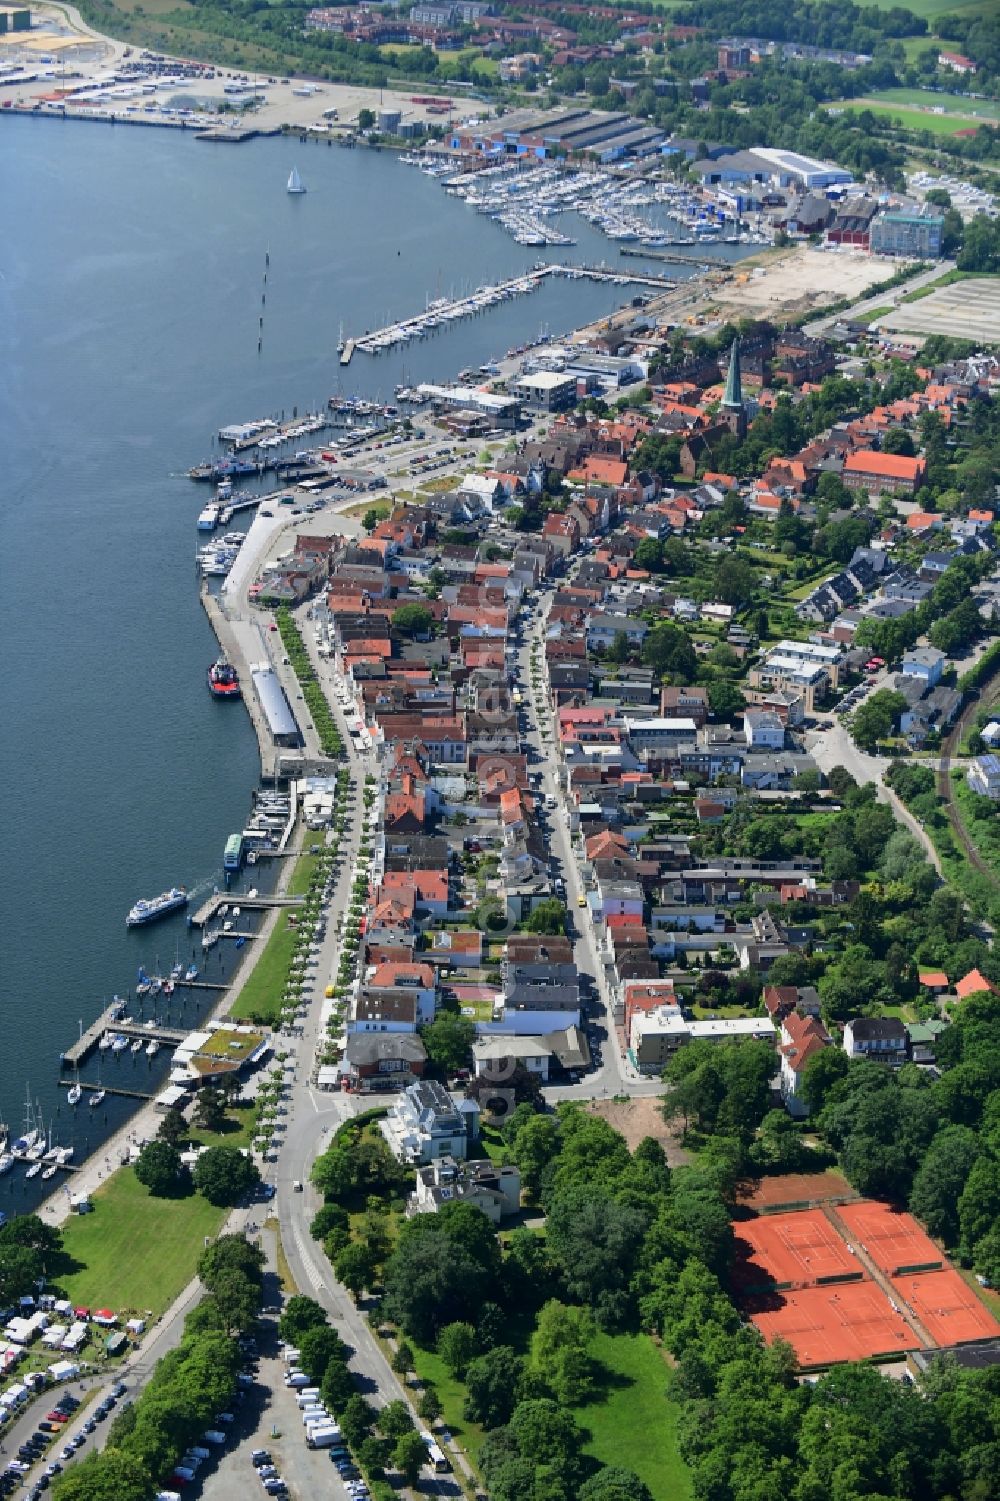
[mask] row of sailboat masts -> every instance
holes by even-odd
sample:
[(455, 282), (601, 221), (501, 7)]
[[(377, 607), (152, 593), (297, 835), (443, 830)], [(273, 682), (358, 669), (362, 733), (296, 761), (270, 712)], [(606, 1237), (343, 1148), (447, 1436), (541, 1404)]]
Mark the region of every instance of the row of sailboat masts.
[[(26, 1085), (25, 1113), (22, 1134), (9, 1145), (9, 1153), (14, 1158), (28, 1163), (30, 1176), (43, 1167), (63, 1166), (73, 1152), (73, 1148), (53, 1145), (53, 1125), (51, 1119), (47, 1130), (44, 1123), (40, 1103), (31, 1099), (30, 1086)], [(7, 1145), (6, 1127), (0, 1126), (0, 1154)]]

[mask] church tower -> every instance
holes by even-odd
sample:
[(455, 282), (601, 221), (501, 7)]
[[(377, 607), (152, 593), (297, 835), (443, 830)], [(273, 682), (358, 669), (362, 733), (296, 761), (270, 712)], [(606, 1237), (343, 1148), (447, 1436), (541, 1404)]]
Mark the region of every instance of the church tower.
[(743, 399), (740, 368), (739, 341), (738, 337), (733, 340), (724, 392), (719, 413), (719, 420), (725, 424), (735, 436), (741, 439), (746, 435), (747, 421)]

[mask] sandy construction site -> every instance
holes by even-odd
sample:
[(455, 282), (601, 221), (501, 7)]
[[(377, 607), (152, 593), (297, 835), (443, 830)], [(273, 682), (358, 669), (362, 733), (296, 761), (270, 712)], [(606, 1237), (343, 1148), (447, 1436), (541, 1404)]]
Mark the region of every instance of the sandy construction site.
[(816, 247), (800, 245), (782, 251), (768, 252), (751, 268), (739, 268), (717, 292), (714, 300), (728, 310), (735, 310), (744, 315), (768, 315), (778, 312), (806, 311), (841, 298), (858, 299), (874, 284), (885, 280), (894, 267), (859, 250), (841, 249), (822, 250)]

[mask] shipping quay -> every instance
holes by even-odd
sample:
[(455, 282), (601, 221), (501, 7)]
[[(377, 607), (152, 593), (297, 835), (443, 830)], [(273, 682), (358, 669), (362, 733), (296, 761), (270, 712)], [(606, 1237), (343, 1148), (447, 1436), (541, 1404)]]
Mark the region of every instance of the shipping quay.
[[(538, 290), (547, 277), (564, 277), (568, 279), (583, 279), (623, 286), (642, 286), (661, 293), (674, 290), (677, 282), (653, 272), (628, 271), (605, 266), (546, 264), (494, 285), (486, 285), (467, 295), (451, 299), (439, 298), (429, 302), (422, 313), (365, 333), (347, 342), (341, 355), (341, 365), (348, 365), (357, 349), (373, 356), (414, 339), (419, 339), (461, 320), (478, 315), (501, 303)], [(677, 260), (684, 263), (689, 259), (678, 255)]]

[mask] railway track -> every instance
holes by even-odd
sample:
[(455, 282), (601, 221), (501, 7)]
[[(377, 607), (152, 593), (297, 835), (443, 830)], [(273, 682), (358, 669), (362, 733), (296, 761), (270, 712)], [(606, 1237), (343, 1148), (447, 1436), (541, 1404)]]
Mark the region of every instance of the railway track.
[(997, 873), (983, 858), (975, 847), (962, 821), (959, 810), (953, 802), (950, 763), (959, 747), (974, 713), (983, 707), (990, 707), (1000, 699), (1000, 672), (985, 683), (978, 698), (970, 699), (942, 744), (937, 780), (937, 791), (944, 804), (947, 817), (954, 837), (972, 866), (1000, 890), (1000, 882)]

